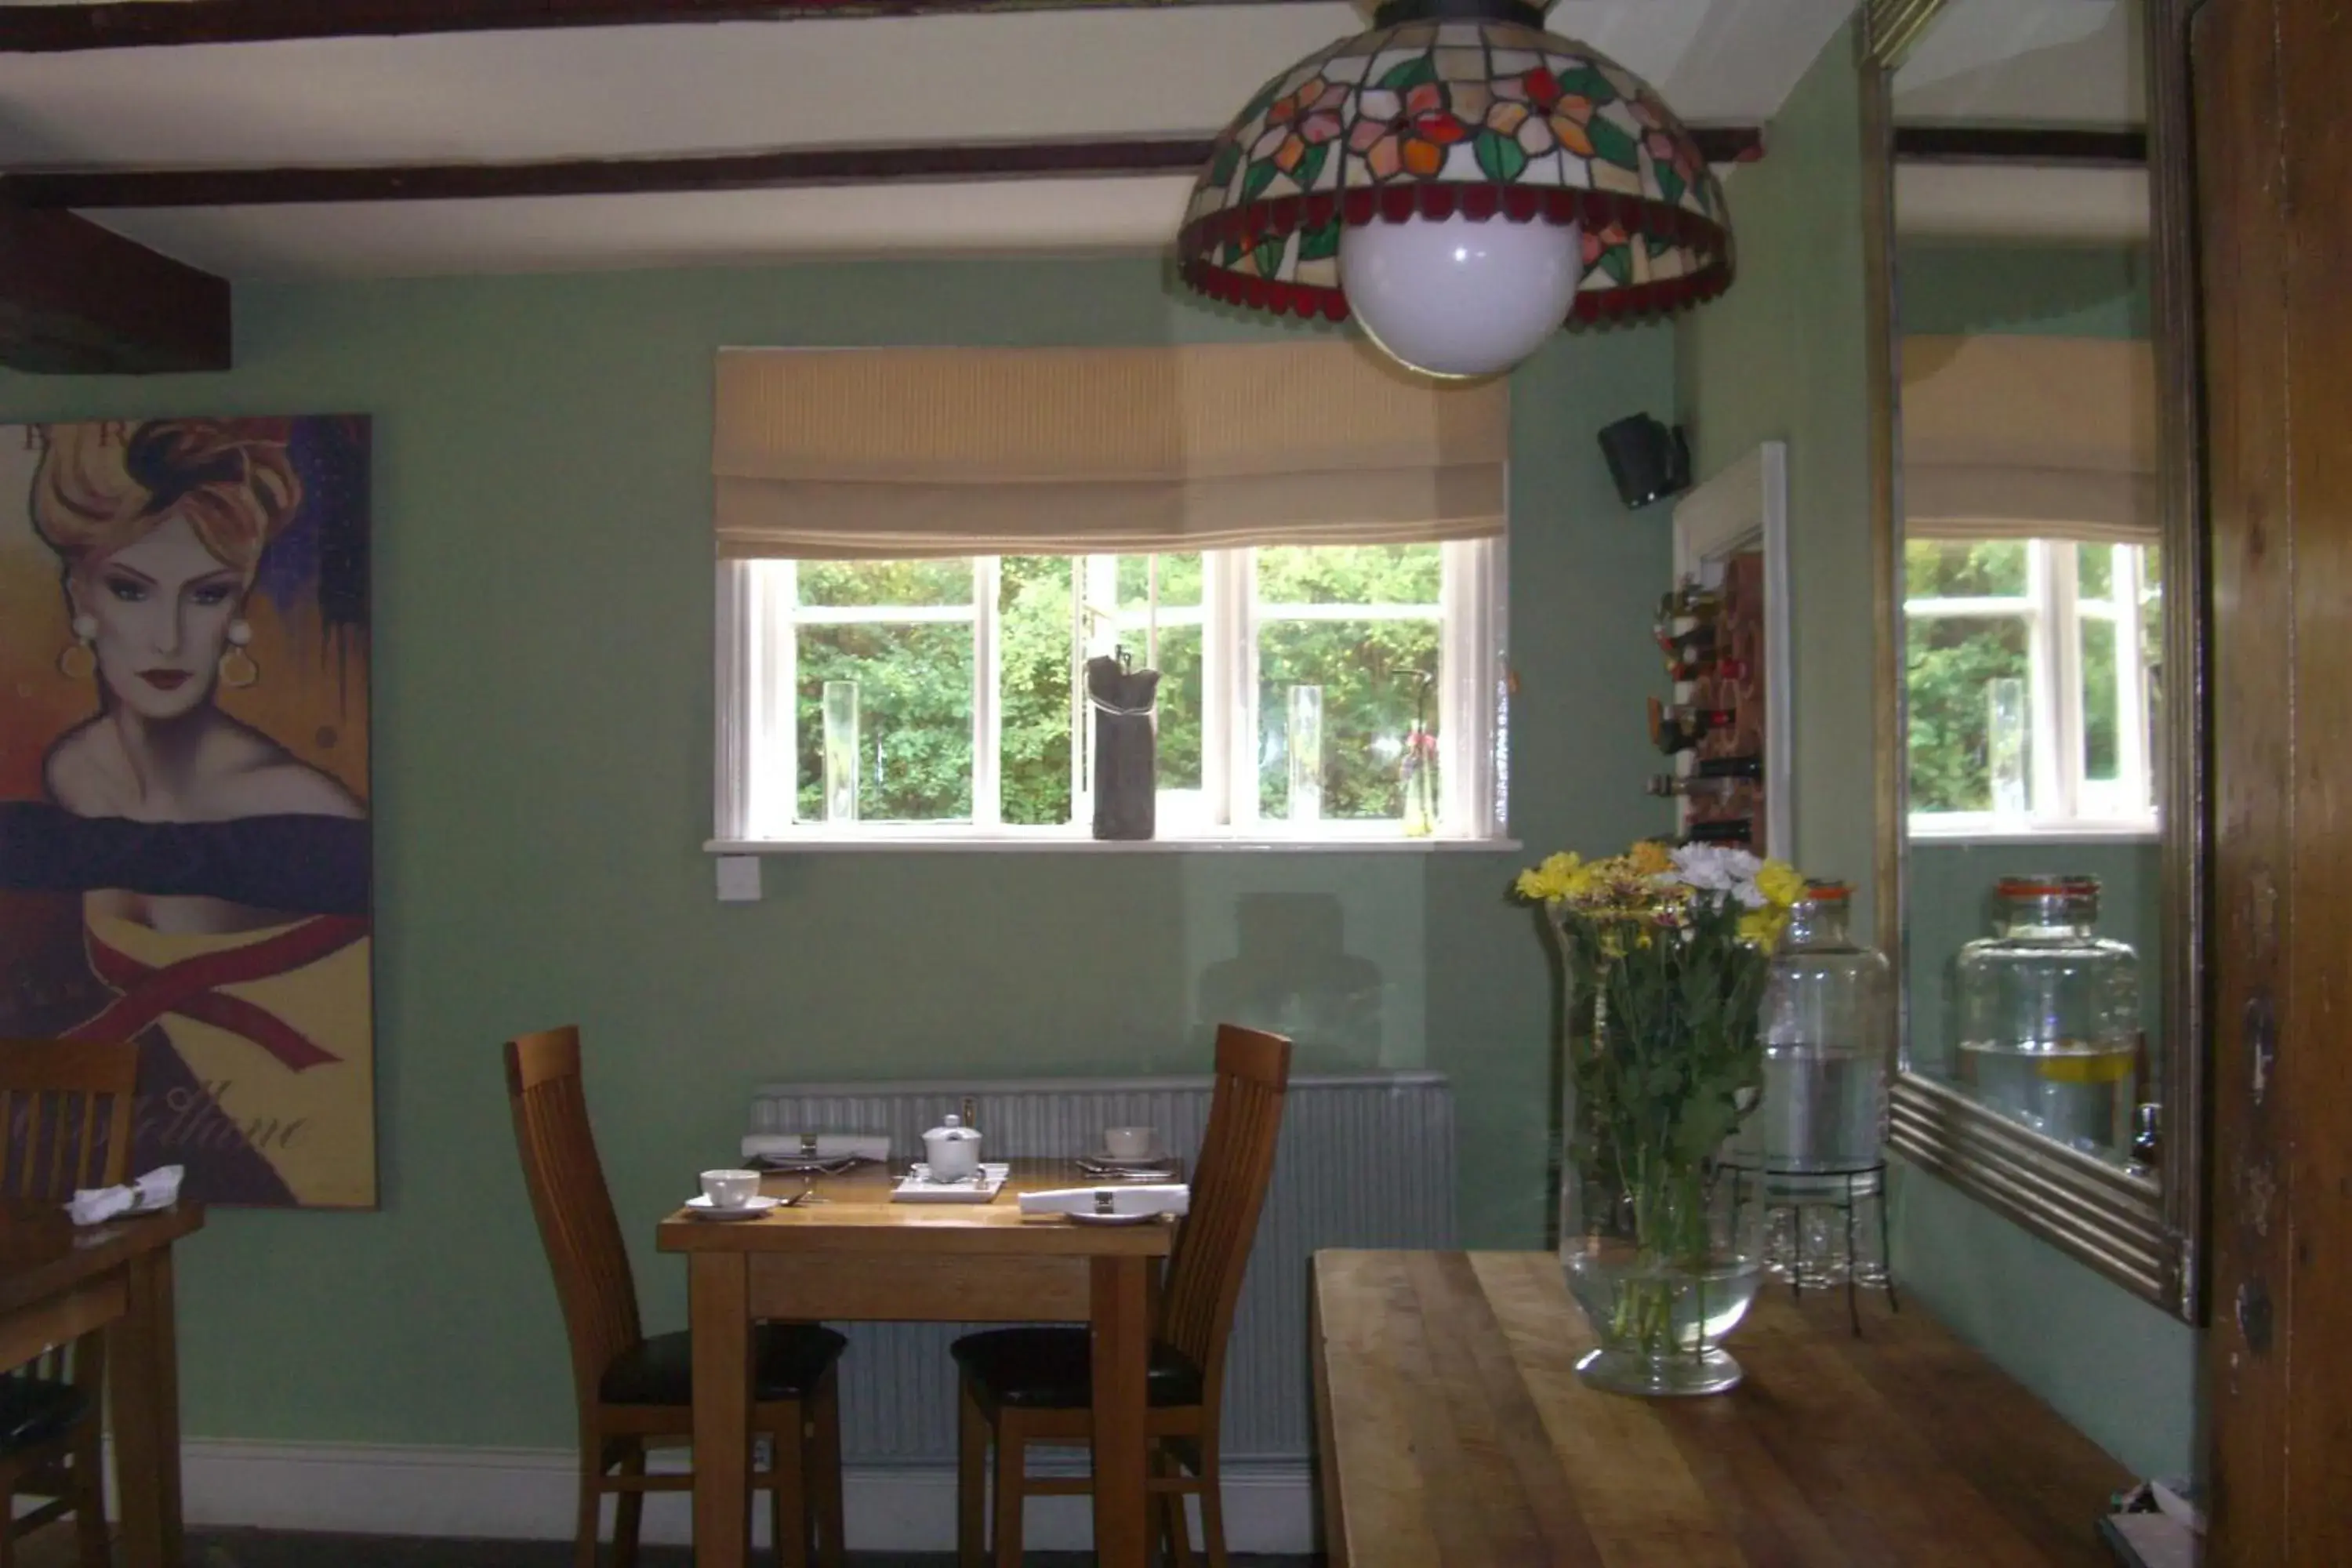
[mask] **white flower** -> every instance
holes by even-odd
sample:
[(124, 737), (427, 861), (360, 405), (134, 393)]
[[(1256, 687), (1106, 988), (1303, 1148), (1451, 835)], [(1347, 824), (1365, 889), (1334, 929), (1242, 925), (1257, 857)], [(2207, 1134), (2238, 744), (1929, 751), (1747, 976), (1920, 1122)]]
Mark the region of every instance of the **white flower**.
[(1750, 852), (1735, 847), (1707, 844), (1695, 844), (1677, 847), (1672, 852), (1676, 869), (1673, 879), (1696, 890), (1717, 892), (1734, 891), (1744, 882), (1752, 893), (1754, 879), (1762, 867), (1762, 861)]
[(1753, 879), (1737, 882), (1730, 889), (1733, 896), (1743, 908), (1752, 910), (1763, 908), (1768, 900)]

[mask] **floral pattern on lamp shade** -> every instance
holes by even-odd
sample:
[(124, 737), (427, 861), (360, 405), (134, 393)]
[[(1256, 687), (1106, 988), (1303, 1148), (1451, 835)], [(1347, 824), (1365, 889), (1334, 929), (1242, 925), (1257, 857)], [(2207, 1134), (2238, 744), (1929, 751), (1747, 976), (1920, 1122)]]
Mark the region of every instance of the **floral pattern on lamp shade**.
[(1732, 242), (1722, 191), (1691, 135), (1651, 87), (1585, 46), (1519, 24), (1497, 21), (1414, 21), (1355, 36), (1323, 49), (1270, 80), (1218, 138), (1209, 163), (1195, 184), (1177, 245), (1185, 283), (1209, 297), (1276, 312), (1345, 319), (1338, 256), (1343, 226), (1419, 217), (1581, 224), (1585, 273), (1570, 321), (1589, 322), (1654, 317), (1719, 295), (1732, 280)]

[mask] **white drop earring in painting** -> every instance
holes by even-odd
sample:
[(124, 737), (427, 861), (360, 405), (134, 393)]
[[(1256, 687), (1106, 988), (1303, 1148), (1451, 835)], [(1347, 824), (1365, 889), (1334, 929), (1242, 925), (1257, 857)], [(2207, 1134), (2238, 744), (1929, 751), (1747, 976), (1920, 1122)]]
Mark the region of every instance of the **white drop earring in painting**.
[(222, 684), (232, 689), (244, 689), (253, 686), (259, 679), (259, 669), (246, 648), (253, 637), (249, 622), (239, 616), (230, 621), (226, 628), (226, 639), (230, 646), (221, 656), (218, 665), (218, 675)]
[(96, 672), (96, 658), (93, 645), (100, 627), (95, 617), (87, 614), (76, 614), (68, 624), (74, 639), (61, 651), (58, 660), (58, 672), (67, 679), (79, 681), (90, 679)]

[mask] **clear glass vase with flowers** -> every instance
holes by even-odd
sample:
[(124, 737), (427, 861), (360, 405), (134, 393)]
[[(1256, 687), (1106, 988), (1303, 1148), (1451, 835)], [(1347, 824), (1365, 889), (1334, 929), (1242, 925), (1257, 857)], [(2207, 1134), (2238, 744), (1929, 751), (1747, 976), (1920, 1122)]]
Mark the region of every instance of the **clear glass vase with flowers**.
[(1757, 1026), (1770, 952), (1806, 883), (1792, 868), (1728, 846), (1640, 844), (1622, 855), (1591, 861), (1557, 854), (1517, 879), (1517, 896), (1542, 908), (1561, 960), (1564, 1025), (1560, 1255), (1569, 1287), (1590, 1320), (1598, 1343), (1578, 1364), (1587, 1382), (1619, 1392), (1654, 1395), (1717, 1393), (1739, 1382), (1738, 1364), (1719, 1347), (1752, 1302), (1762, 1268), (1752, 1215), (1731, 1178), (1718, 1179), (1718, 1153), (1762, 1092), (1763, 1056)]

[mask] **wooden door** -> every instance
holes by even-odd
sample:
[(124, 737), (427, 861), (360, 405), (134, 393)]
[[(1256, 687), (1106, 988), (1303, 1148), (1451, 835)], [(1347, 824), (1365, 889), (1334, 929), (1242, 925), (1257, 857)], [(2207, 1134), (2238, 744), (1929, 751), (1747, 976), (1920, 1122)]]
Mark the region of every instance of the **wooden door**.
[(2205, 1342), (2206, 1411), (2214, 1510), (2210, 1564), (2352, 1564), (2352, 22), (2338, 0), (2206, 0), (2191, 22), (2213, 571), (2212, 719), (2215, 816), (2210, 1329)]

